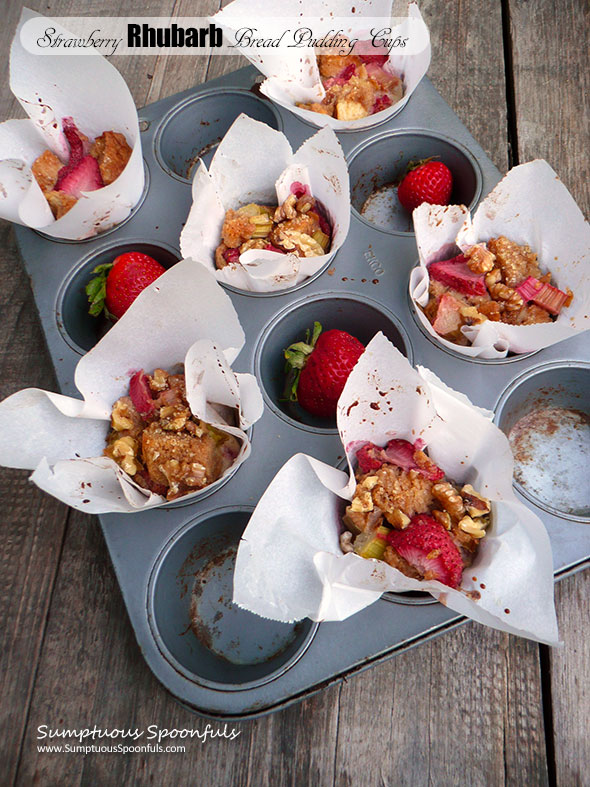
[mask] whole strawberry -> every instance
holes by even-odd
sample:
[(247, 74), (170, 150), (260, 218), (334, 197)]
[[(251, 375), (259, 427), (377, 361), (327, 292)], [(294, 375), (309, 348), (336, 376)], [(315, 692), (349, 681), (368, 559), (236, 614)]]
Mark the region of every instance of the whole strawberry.
[(447, 166), (442, 162), (430, 160), (425, 160), (414, 165), (410, 164), (410, 168), (398, 186), (398, 198), (403, 207), (410, 212), (423, 203), (443, 205), (449, 205), (453, 184), (452, 174)]
[(93, 316), (98, 316), (104, 311), (110, 318), (119, 319), (143, 290), (165, 272), (165, 268), (154, 259), (146, 254), (138, 252), (127, 252), (117, 257), (114, 262), (97, 266), (93, 272), (96, 276), (90, 280), (86, 287), (86, 293), (90, 304), (89, 313)]
[(335, 417), (338, 400), (349, 375), (365, 348), (357, 339), (344, 331), (335, 329), (323, 332), (320, 322), (314, 322), (311, 342), (308, 330), (305, 342), (298, 342), (285, 349), (287, 380), (285, 391), (285, 398), (299, 403), (307, 412), (319, 417)]

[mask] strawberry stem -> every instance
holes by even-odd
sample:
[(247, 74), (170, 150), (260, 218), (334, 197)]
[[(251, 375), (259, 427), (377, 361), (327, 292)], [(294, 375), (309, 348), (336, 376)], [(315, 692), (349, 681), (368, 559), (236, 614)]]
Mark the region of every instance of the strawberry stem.
[(313, 350), (322, 331), (322, 327), (320, 323), (315, 321), (313, 325), (313, 329), (310, 336), (310, 330), (306, 330), (306, 336), (305, 341), (296, 342), (284, 350), (284, 356), (286, 360), (284, 371), (286, 375), (285, 385), (283, 393), (282, 401), (297, 402), (297, 390), (300, 374)]
[(109, 314), (105, 306), (106, 288), (106, 282), (108, 274), (113, 266), (112, 262), (97, 266), (92, 272), (95, 276), (88, 283), (85, 288), (86, 295), (88, 296), (89, 306), (89, 314), (97, 318), (104, 311), (108, 318)]

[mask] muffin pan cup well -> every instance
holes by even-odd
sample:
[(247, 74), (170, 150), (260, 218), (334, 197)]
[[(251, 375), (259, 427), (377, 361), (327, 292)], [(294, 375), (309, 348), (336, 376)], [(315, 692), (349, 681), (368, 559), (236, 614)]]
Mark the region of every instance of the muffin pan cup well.
[[(428, 367), (451, 386), (466, 393), (475, 404), (492, 409), (514, 382), (548, 364), (585, 366), (590, 360), (586, 338), (583, 334), (541, 352), (506, 363), (483, 365), (446, 353), (426, 338), (413, 319), (407, 295), (409, 273), (417, 258), (413, 234), (383, 231), (363, 220), (353, 208), (349, 236), (328, 269), (296, 290), (264, 298), (230, 290), (248, 341), (234, 365), (236, 371), (257, 373), (267, 407), (252, 432), (252, 455), (224, 485), (190, 504), (151, 510), (132, 515), (102, 514), (100, 520), (138, 643), (151, 669), (171, 694), (187, 707), (212, 718), (237, 719), (256, 716), (282, 707), (462, 623), (464, 619), (439, 604), (408, 605), (383, 599), (344, 622), (314, 625), (307, 621), (278, 635), (276, 627), (259, 620), (254, 638), (247, 638), (249, 625), (227, 608), (227, 588), (212, 600), (220, 606), (200, 612), (211, 638), (197, 624), (201, 639), (188, 626), (190, 582), (227, 583), (232, 547), (248, 515), (281, 465), (296, 452), (304, 452), (335, 466), (342, 460), (342, 444), (332, 425), (304, 425), (290, 421), (275, 399), (280, 346), (292, 328), (297, 333), (315, 318), (329, 327), (349, 328), (365, 342), (374, 328), (398, 339), (413, 362)], [(74, 369), (80, 354), (72, 345), (90, 345), (93, 336), (74, 337), (72, 325), (83, 326), (85, 317), (75, 313), (82, 303), (64, 299), (67, 288), (83, 285), (76, 277), (93, 256), (139, 242), (177, 254), (179, 235), (191, 205), (191, 184), (171, 168), (188, 157), (184, 144), (194, 123), (197, 152), (215, 143), (217, 118), (239, 97), (254, 93), (258, 72), (249, 67), (144, 108), (140, 113), (144, 158), (149, 174), (149, 189), (139, 209), (116, 231), (80, 244), (54, 242), (22, 227), (14, 228), (63, 394), (75, 394)], [(425, 78), (401, 113), (376, 129), (339, 135), (353, 173), (362, 151), (378, 150), (379, 141), (404, 134), (443, 141), (464, 153), (481, 185), (481, 194), (486, 195), (501, 177), (484, 152)], [(524, 498), (541, 515), (552, 541), (556, 574), (563, 575), (590, 563), (590, 528), (587, 522), (565, 517)], [(265, 101), (263, 106), (282, 126), (294, 149), (314, 132), (304, 122)], [(165, 131), (184, 107), (196, 112), (214, 92), (217, 103), (210, 116), (195, 116), (168, 149)], [(512, 413), (510, 399), (499, 401), (499, 424), (508, 423)], [(217, 558), (200, 563), (195, 555), (217, 549)], [(203, 141), (201, 132), (209, 129), (212, 137)], [(422, 155), (434, 155), (431, 146)], [(183, 580), (187, 589), (181, 600)]]

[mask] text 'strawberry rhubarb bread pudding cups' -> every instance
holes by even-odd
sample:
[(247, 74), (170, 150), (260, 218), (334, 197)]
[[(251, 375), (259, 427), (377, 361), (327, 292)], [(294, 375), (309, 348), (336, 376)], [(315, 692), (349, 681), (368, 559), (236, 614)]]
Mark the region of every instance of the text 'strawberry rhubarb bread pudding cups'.
[(512, 458), (507, 438), (491, 421), (492, 414), (472, 405), (463, 394), (451, 390), (426, 368), (414, 369), (382, 334), (374, 336), (348, 378), (338, 404), (338, 427), (351, 472), (347, 474), (302, 453), (291, 458), (274, 478), (251, 517), (238, 552), (234, 582), (234, 601), (252, 612), (277, 620), (343, 620), (378, 600), (384, 592), (425, 591), (450, 608), (483, 624), (547, 643), (558, 641), (553, 596), (553, 564), (548, 536), (539, 517), (517, 500), (512, 488)]
[(38, 230), (54, 238), (81, 240), (107, 230), (125, 220), (141, 199), (145, 181), (137, 112), (127, 85), (117, 70), (98, 54), (47, 56), (35, 56), (23, 46), (22, 39), (41, 19), (46, 26), (50, 22), (66, 39), (72, 35), (53, 20), (47, 20), (26, 9), (23, 13), (11, 48), (10, 67), (10, 88), (30, 118), (23, 120), (10, 120), (0, 124), (0, 171), (3, 187), (0, 197), (0, 217)]
[[(259, 90), (274, 102), (312, 125), (330, 127), (337, 131), (358, 131), (372, 127), (387, 120), (402, 110), (428, 69), (431, 54), (429, 33), (416, 3), (409, 3), (406, 17), (392, 18), (392, 0), (374, 0), (353, 6), (343, 0), (302, 0), (276, 17), (261, 16), (258, 0), (235, 0), (214, 16), (215, 22), (222, 27), (227, 39), (267, 77)], [(290, 32), (280, 38), (283, 45), (276, 47), (252, 47), (242, 33), (253, 18), (257, 18), (256, 35), (259, 39), (274, 39), (287, 28)], [(292, 42), (288, 35), (299, 28), (303, 17), (306, 22), (307, 38), (301, 35)], [(382, 37), (370, 31), (384, 31)]]
[(283, 133), (241, 114), (231, 127), (217, 149), (209, 169), (202, 162), (195, 174), (192, 189), (193, 203), (179, 242), (184, 256), (191, 256), (206, 265), (220, 282), (241, 290), (253, 292), (276, 292), (299, 285), (317, 274), (327, 266), (346, 239), (350, 221), (350, 201), (348, 171), (342, 149), (333, 131), (324, 128), (305, 141), (295, 153)]
[[(22, 390), (0, 403), (0, 464), (35, 470), (30, 479), (41, 488), (75, 508), (89, 513), (134, 512), (212, 491), (229, 478), (251, 452), (248, 428), (262, 415), (262, 398), (253, 375), (234, 373), (230, 366), (244, 343), (244, 333), (228, 296), (204, 267), (191, 259), (179, 262), (144, 290), (100, 342), (79, 361), (74, 378), (83, 400), (34, 389)], [(148, 328), (159, 325), (157, 337)]]
[(590, 328), (590, 228), (573, 199), (546, 161), (538, 160), (514, 168), (481, 203), (472, 218), (464, 206), (421, 205), (412, 212), (420, 261), (410, 277), (410, 293), (416, 308), (416, 317), (425, 331), (444, 347), (471, 358), (494, 359), (542, 349)]

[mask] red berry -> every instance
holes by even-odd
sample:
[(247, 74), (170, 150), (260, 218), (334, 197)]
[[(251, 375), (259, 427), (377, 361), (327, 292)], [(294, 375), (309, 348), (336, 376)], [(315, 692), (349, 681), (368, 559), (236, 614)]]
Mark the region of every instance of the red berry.
[(119, 318), (124, 314), (131, 304), (142, 291), (165, 272), (165, 268), (148, 255), (137, 252), (128, 252), (116, 258), (107, 278), (105, 304), (108, 310), (114, 317)]
[(104, 184), (102, 180), (98, 163), (96, 159), (89, 155), (84, 157), (76, 164), (72, 167), (68, 165), (60, 170), (55, 187), (57, 191), (61, 191), (71, 195), (77, 198), (81, 197), (83, 192), (93, 191), (102, 188)]
[(463, 562), (458, 548), (453, 542), (450, 535), (441, 524), (428, 515), (423, 514), (415, 516), (405, 530), (394, 530), (388, 535), (387, 540), (400, 556), (421, 573), (425, 580), (435, 580), (456, 589), (460, 584), (462, 576)]
[(311, 343), (299, 342), (289, 347), (285, 352), (288, 368), (295, 372), (294, 377), (288, 377), (285, 393), (287, 397), (297, 401), (307, 412), (320, 417), (335, 417), (338, 400), (348, 377), (365, 348), (356, 338), (342, 330), (334, 329), (322, 333), (320, 323), (314, 323), (314, 335)]
[(449, 169), (444, 163), (436, 161), (428, 161), (409, 171), (404, 177), (398, 187), (398, 198), (403, 207), (410, 212), (423, 203), (445, 205), (449, 204), (453, 183), (452, 175)]

